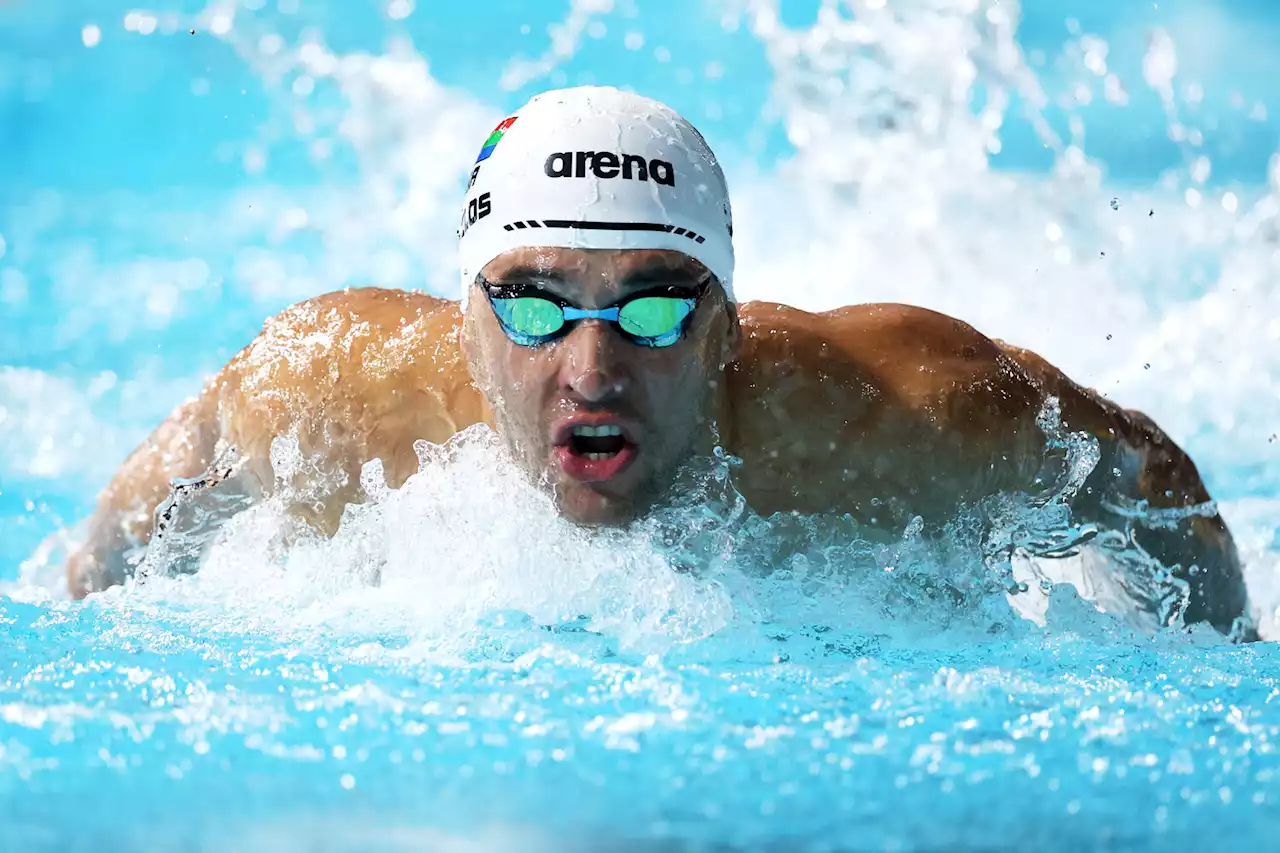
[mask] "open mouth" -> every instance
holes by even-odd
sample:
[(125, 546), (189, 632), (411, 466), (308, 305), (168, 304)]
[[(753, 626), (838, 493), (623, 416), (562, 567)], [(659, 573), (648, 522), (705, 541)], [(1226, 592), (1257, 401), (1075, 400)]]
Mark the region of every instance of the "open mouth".
[(570, 478), (583, 482), (604, 482), (617, 477), (630, 467), (638, 452), (638, 447), (625, 426), (619, 423), (601, 422), (598, 417), (595, 423), (573, 422), (562, 425), (557, 432), (556, 452), (561, 468)]
[(624, 451), (629, 443), (624, 436), (621, 427), (614, 425), (604, 425), (598, 426), (580, 425), (572, 428), (567, 445), (572, 454), (594, 461), (606, 460), (617, 456)]

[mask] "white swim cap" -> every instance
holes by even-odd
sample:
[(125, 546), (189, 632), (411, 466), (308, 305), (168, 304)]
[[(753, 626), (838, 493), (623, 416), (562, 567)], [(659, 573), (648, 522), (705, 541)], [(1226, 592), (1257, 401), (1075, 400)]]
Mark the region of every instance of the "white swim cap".
[(661, 102), (609, 87), (577, 87), (543, 92), (498, 125), (484, 143), (472, 171), (458, 234), (463, 306), (479, 271), (499, 254), (521, 247), (677, 250), (699, 261), (715, 275), (732, 301), (732, 215), (724, 173), (705, 140), (693, 125)]

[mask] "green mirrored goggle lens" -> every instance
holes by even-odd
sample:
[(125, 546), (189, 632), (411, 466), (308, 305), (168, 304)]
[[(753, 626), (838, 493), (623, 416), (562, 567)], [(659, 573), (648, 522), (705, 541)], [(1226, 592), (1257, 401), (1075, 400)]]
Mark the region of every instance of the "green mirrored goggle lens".
[(560, 306), (548, 300), (536, 297), (518, 297), (518, 298), (494, 300), (498, 304), (501, 315), (506, 324), (519, 333), (531, 337), (541, 337), (553, 334), (564, 325), (564, 315)]
[(634, 336), (648, 338), (659, 338), (676, 331), (693, 310), (694, 302), (690, 299), (659, 296), (637, 298), (620, 307), (618, 322), (623, 330)]

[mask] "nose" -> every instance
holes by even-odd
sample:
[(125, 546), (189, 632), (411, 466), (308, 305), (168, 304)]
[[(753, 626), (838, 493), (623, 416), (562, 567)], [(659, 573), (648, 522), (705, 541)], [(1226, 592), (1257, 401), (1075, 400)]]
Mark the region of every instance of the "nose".
[(623, 348), (628, 345), (600, 320), (586, 320), (571, 332), (561, 344), (561, 385), (571, 395), (585, 402), (600, 403), (624, 393), (631, 383), (631, 376)]

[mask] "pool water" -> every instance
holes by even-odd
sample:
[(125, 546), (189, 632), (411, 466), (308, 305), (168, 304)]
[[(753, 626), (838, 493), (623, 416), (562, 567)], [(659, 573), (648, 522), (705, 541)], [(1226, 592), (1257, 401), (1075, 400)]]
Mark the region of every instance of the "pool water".
[[(112, 1), (0, 2), (0, 850), (711, 850), (1268, 849), (1280, 828), (1280, 580), (1280, 98), (1280, 14), (1267, 3), (939, 0), (828, 2), (612, 0), (464, 5), (225, 0), (142, 10)], [(542, 87), (587, 82), (633, 85), (689, 114), (723, 158), (734, 195), (740, 294), (819, 310), (855, 301), (900, 300), (950, 312), (991, 335), (1039, 351), (1078, 380), (1153, 416), (1195, 459), (1239, 543), (1263, 642), (1239, 647), (1202, 628), (1150, 631), (1095, 607), (1070, 583), (1009, 592), (1021, 569), (993, 558), (992, 542), (1040, 530), (1066, 535), (1061, 519), (1013, 513), (1026, 528), (979, 531), (960, 523), (946, 542), (868, 540), (841, 518), (752, 518), (723, 481), (727, 459), (695, 472), (688, 502), (629, 530), (591, 537), (565, 524), (509, 468), (483, 429), (422, 453), (421, 473), (393, 492), (367, 467), (369, 496), (330, 541), (295, 535), (273, 501), (238, 514), (191, 574), (172, 572), (172, 542), (149, 556), (142, 581), (71, 603), (60, 563), (102, 484), (148, 430), (288, 303), (338, 287), (380, 284), (452, 295), (456, 206), (477, 146), (496, 121)], [(280, 474), (306, 461), (283, 439), (275, 455)]]

